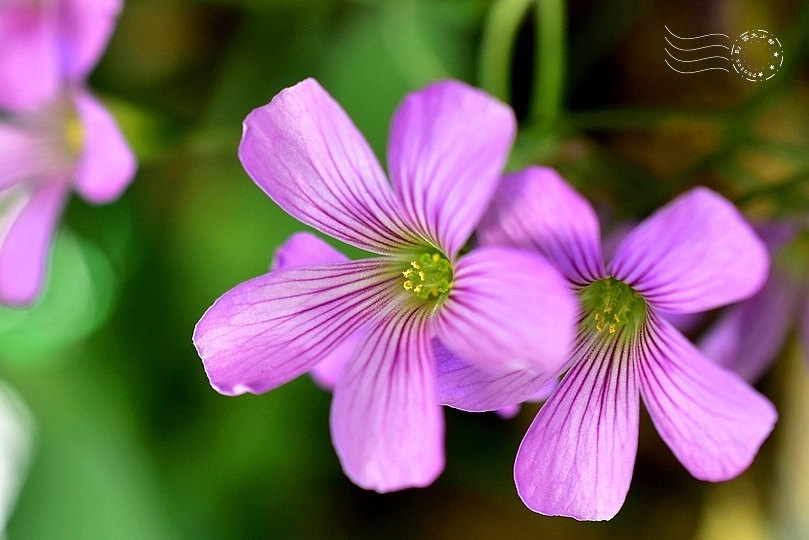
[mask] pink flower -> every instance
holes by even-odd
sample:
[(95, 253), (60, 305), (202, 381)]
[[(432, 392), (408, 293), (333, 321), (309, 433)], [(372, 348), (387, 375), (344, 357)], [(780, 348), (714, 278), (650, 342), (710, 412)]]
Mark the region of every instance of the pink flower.
[[(507, 248), (482, 248), (461, 256), (461, 250), (492, 198), (514, 136), (516, 124), (511, 110), (480, 91), (456, 82), (439, 82), (406, 97), (393, 118), (388, 156), (392, 186), (364, 139), (337, 103), (311, 78), (281, 92), (269, 104), (250, 113), (238, 154), (248, 174), (275, 202), (296, 218), (328, 235), (381, 256), (349, 262), (331, 251), (316, 254), (323, 263), (280, 269), (237, 286), (217, 300), (195, 327), (194, 341), (212, 385), (223, 394), (262, 393), (307, 372), (331, 355), (341, 355), (346, 364), (336, 382), (331, 412), (332, 440), (346, 474), (358, 485), (382, 492), (430, 484), (443, 468), (443, 430), (434, 347), (439, 343), (486, 372), (523, 368), (548, 381), (559, 371), (572, 338), (576, 302), (560, 275), (541, 257)], [(357, 345), (343, 345), (354, 338)]]
[(0, 8), (0, 105), (15, 110), (0, 120), (0, 304), (25, 305), (37, 297), (44, 279), (50, 242), (71, 188), (91, 203), (106, 203), (118, 197), (133, 178), (136, 166), (135, 159), (112, 117), (99, 101), (81, 86), (81, 81), (100, 55), (115, 21), (120, 2), (60, 1), (25, 1), (11, 0)]
[(660, 313), (696, 313), (744, 299), (757, 292), (766, 278), (769, 260), (763, 244), (730, 203), (709, 189), (697, 188), (682, 195), (642, 222), (622, 240), (610, 262), (603, 263), (598, 221), (590, 205), (551, 169), (533, 168), (506, 177), (478, 231), (482, 245), (516, 247), (538, 251), (554, 262), (578, 293), (581, 307), (577, 339), (567, 363), (569, 370), (532, 423), (520, 447), (515, 464), (515, 479), (520, 497), (534, 511), (549, 515), (564, 515), (586, 520), (611, 519), (621, 508), (630, 484), (637, 446), (640, 396), (643, 400), (658, 431), (683, 465), (697, 478), (714, 482), (733, 478), (748, 467), (777, 419), (773, 405), (736, 375), (708, 360), (667, 321)]
[(0, 8), (0, 107), (9, 110), (32, 109), (52, 101), (62, 94), (66, 86), (81, 85), (104, 51), (122, 6), (122, 0), (4, 0)]

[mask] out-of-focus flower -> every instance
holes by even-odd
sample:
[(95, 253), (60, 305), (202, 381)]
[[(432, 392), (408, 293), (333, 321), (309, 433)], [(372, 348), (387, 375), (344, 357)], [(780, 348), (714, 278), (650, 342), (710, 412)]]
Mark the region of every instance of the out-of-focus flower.
[(44, 105), (60, 96), (66, 86), (81, 85), (104, 51), (122, 6), (122, 0), (3, 0), (0, 4), (0, 100), (0, 107), (9, 110), (30, 109)]
[(71, 188), (91, 203), (105, 203), (117, 198), (133, 178), (136, 166), (135, 158), (110, 114), (90, 93), (80, 88), (74, 88), (40, 108), (5, 117), (0, 123), (0, 302), (9, 305), (24, 305), (34, 300), (39, 292), (44, 278), (51, 239)]
[(581, 307), (577, 338), (569, 362), (569, 371), (538, 414), (522, 442), (514, 465), (518, 493), (529, 508), (540, 513), (590, 520), (611, 519), (621, 508), (630, 484), (638, 439), (639, 395), (643, 400), (660, 435), (685, 467), (698, 479), (720, 481), (734, 477), (748, 467), (777, 419), (773, 406), (739, 377), (708, 360), (658, 312), (683, 313), (699, 312), (746, 298), (756, 292), (767, 276), (768, 256), (761, 241), (729, 202), (706, 188), (693, 189), (650, 216), (625, 237), (606, 266), (602, 256), (597, 218), (589, 204), (550, 169), (533, 168), (506, 177), (478, 231), (482, 245), (504, 245), (539, 251), (556, 264), (578, 293)]
[(121, 0), (7, 0), (0, 5), (0, 104), (7, 112), (0, 116), (0, 304), (23, 305), (33, 302), (41, 289), (46, 269), (50, 242), (71, 188), (91, 203), (105, 203), (117, 198), (133, 178), (136, 166), (135, 159), (111, 115), (83, 86), (83, 79), (96, 63), (108, 40), (121, 7)]
[(698, 342), (700, 350), (709, 358), (752, 382), (758, 380), (775, 361), (796, 321), (805, 347), (809, 342), (809, 285), (805, 277), (807, 257), (793, 251), (800, 251), (805, 239), (797, 235), (797, 225), (789, 222), (758, 224), (756, 231), (769, 249), (773, 261), (768, 279), (760, 291), (748, 299), (728, 307), (722, 312)]
[(33, 445), (34, 422), (30, 412), (15, 391), (5, 383), (0, 382), (0, 537), (5, 537), (2, 532), (14, 507), (28, 467)]
[[(284, 91), (247, 117), (239, 154), (247, 173), (276, 203), (296, 218), (324, 233), (382, 257), (351, 261), (337, 261), (278, 270), (237, 286), (217, 300), (195, 327), (194, 341), (212, 385), (223, 394), (262, 393), (309, 371), (359, 331), (364, 331), (336, 383), (331, 411), (332, 440), (346, 474), (358, 485), (382, 492), (430, 484), (443, 468), (443, 418), (440, 410), (434, 349), (436, 341), (486, 372), (521, 367), (549, 381), (559, 370), (572, 340), (576, 307), (574, 297), (556, 270), (540, 256), (502, 247), (479, 248), (460, 257), (459, 252), (484, 213), (496, 189), (516, 129), (512, 110), (480, 91), (457, 82), (438, 82), (405, 98), (393, 118), (388, 153), (391, 187), (372, 151), (340, 106), (312, 78)], [(324, 253), (326, 261), (336, 258), (333, 253)]]

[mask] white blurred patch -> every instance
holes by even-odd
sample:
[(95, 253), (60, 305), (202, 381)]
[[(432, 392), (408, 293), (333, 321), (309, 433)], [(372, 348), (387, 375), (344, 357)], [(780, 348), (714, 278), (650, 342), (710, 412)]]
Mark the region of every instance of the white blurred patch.
[(16, 503), (19, 492), (26, 474), (32, 450), (34, 425), (33, 418), (23, 401), (13, 389), (5, 383), (0, 380), (0, 538), (5, 538), (4, 529)]

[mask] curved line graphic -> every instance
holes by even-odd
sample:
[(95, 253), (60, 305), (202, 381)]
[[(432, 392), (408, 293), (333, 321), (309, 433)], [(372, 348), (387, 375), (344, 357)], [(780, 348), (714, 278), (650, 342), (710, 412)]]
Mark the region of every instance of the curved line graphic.
[(667, 26), (665, 24), (664, 27), (668, 33), (678, 39), (685, 40), (701, 39), (702, 38), (712, 36), (721, 36), (730, 39), (728, 35), (722, 34), (708, 34), (701, 36), (687, 38), (678, 36), (669, 30)]
[(693, 60), (682, 60), (674, 56), (670, 53), (668, 49), (664, 49), (667, 54), (673, 59), (679, 62), (688, 63), (701, 61), (709, 59), (722, 59), (726, 61), (730, 61), (730, 59), (726, 57), (720, 56), (713, 56), (705, 57)]
[(729, 71), (728, 69), (720, 67), (715, 67), (707, 68), (695, 71), (681, 71), (676, 69), (669, 64), (668, 60), (664, 58), (664, 62), (673, 70), (679, 73), (687, 74), (691, 74), (711, 70), (718, 70)]
[(719, 44), (710, 45), (691, 49), (686, 49), (675, 46), (668, 38), (669, 37), (664, 36), (665, 41), (672, 47), (678, 50), (686, 52), (695, 51), (712, 47), (721, 47), (726, 49), (730, 49), (727, 46)]

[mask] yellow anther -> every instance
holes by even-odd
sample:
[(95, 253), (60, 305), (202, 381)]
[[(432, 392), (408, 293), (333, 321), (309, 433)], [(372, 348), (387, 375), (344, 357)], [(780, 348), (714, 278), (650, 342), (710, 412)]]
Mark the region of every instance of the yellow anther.
[(601, 319), (603, 314), (601, 313), (596, 313), (594, 317), (596, 321)]
[(439, 262), (440, 258), (440, 257), (438, 253), (434, 253), (432, 256), (433, 263), (434, 262)]
[(610, 324), (609, 329), (609, 333), (611, 334), (615, 332), (616, 330), (616, 324), (612, 323), (614, 324)]
[(424, 271), (420, 271), (418, 275), (422, 281), (426, 281), (427, 277), (426, 273)]
[(405, 290), (411, 290), (413, 287), (413, 285), (411, 281), (408, 280), (403, 283), (403, 286)]
[(418, 284), (413, 290), (414, 292), (418, 294), (419, 293), (423, 290), (423, 286), (422, 284)]
[(613, 308), (610, 306), (608, 306), (603, 309), (604, 313), (608, 313), (612, 312)]
[(618, 314), (614, 314), (613, 317), (616, 322), (620, 323), (621, 321), (621, 320)]
[(412, 276), (413, 272), (413, 270), (412, 269), (408, 269), (404, 271), (403, 270), (402, 274), (405, 278), (409, 278)]
[(410, 263), (412, 267), (418, 270), (422, 268), (421, 267), (420, 264), (416, 261), (411, 261), (411, 263)]
[(605, 325), (604, 321), (599, 321), (596, 325), (596, 327), (598, 331), (602, 331), (604, 329)]
[(439, 293), (439, 292), (438, 288), (432, 288), (430, 292), (432, 295), (437, 297)]

